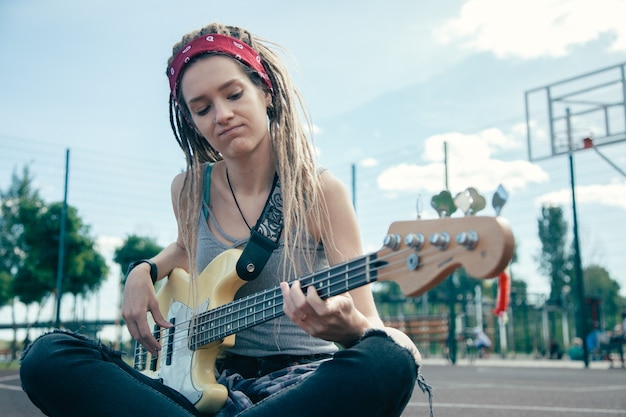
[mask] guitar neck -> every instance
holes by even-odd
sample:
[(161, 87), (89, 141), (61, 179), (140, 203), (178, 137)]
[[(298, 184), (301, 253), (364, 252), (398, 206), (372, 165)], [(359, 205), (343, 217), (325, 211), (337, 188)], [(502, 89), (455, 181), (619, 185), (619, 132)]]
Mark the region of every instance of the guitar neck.
[[(189, 348), (193, 350), (210, 343), (221, 340), (226, 337), (283, 315), (283, 299), (280, 287), (275, 287), (236, 300), (198, 315), (193, 319), (190, 331)], [(372, 253), (303, 277), (299, 279), (302, 289), (312, 286), (316, 288), (318, 294), (323, 299), (338, 295), (368, 284), (377, 281), (377, 271), (388, 263), (378, 259), (376, 253)]]
[[(467, 273), (474, 278), (490, 278), (498, 275), (511, 260), (514, 249), (514, 239), (508, 224), (501, 218), (470, 216), (471, 217), (394, 222), (390, 227), (383, 247), (378, 252), (356, 258), (298, 279), (303, 289), (314, 286), (321, 298), (325, 299), (377, 281), (393, 280), (397, 283), (404, 294), (411, 297), (419, 295), (434, 287), (457, 268), (464, 267)], [(189, 331), (189, 349), (193, 351), (205, 345), (222, 340), (226, 337), (283, 315), (283, 299), (279, 286), (232, 301), (194, 316)]]

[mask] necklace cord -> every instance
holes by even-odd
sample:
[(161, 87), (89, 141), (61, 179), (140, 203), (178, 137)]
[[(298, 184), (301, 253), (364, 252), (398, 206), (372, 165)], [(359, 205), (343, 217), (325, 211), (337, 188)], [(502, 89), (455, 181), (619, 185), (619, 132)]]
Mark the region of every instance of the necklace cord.
[(244, 215), (236, 197), (230, 180), (227, 167), (225, 171), (226, 173), (227, 182), (236, 206), (244, 222), (250, 231), (252, 228), (247, 221)]

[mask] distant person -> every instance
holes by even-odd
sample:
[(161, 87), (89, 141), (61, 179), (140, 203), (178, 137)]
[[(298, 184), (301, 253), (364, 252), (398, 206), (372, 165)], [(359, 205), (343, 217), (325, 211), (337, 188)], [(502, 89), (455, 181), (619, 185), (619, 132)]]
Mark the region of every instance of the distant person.
[(611, 344), (612, 342), (613, 332), (612, 331), (600, 330), (597, 334), (597, 357), (599, 360), (603, 359), (607, 356), (607, 352), (609, 352), (613, 349)]
[(571, 345), (568, 349), (568, 355), (571, 361), (572, 360), (582, 360), (584, 359), (584, 355), (583, 340), (579, 337), (574, 337)]
[(560, 344), (554, 339), (552, 339), (554, 338), (550, 339), (549, 350), (549, 358), (552, 359), (561, 359), (563, 355)]
[(485, 358), (489, 357), (490, 349), (492, 345), (491, 339), (488, 336), (480, 327), (473, 328), (474, 345), (478, 353), (478, 357)]
[(598, 322), (594, 322), (592, 330), (588, 334), (586, 338), (586, 343), (589, 354), (590, 360), (601, 360), (603, 357), (603, 344), (606, 346), (608, 343), (608, 337), (606, 334), (605, 330), (601, 329)]
[(610, 367), (613, 368), (614, 366), (613, 357), (613, 353), (617, 353), (618, 356), (621, 363), (622, 368), (626, 367), (624, 356), (624, 334), (621, 323), (614, 326), (614, 330), (610, 336), (609, 343), (607, 349), (607, 359), (610, 363)]

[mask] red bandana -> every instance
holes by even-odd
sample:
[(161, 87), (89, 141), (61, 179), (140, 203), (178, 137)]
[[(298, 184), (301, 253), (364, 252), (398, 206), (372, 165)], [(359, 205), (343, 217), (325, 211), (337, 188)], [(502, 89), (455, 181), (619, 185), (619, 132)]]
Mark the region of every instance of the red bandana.
[(177, 91), (181, 73), (183, 68), (193, 57), (206, 52), (219, 52), (227, 54), (241, 61), (256, 71), (269, 87), (270, 91), (274, 91), (267, 72), (263, 66), (261, 59), (257, 52), (244, 42), (226, 35), (215, 34), (211, 34), (194, 39), (189, 42), (174, 58), (168, 72), (171, 94), (177, 102)]

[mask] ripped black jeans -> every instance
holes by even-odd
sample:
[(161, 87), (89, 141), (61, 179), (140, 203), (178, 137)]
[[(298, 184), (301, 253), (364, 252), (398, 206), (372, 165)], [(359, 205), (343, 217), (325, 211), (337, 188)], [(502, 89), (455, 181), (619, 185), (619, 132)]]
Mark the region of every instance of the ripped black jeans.
[[(47, 415), (54, 417), (90, 416), (95, 417), (113, 416), (120, 417), (155, 416), (180, 417), (201, 416), (192, 404), (176, 391), (140, 373), (124, 362), (121, 354), (95, 341), (77, 334), (55, 331), (39, 337), (27, 350), (22, 357), (20, 373), (23, 388), (33, 403)], [(370, 333), (354, 346), (336, 353), (334, 357), (294, 387), (276, 393), (241, 413), (248, 417), (311, 416), (376, 416), (385, 417), (400, 416), (412, 393), (417, 379), (423, 392), (427, 386), (418, 376), (418, 367), (409, 351), (399, 346), (382, 332), (375, 331)]]

